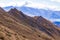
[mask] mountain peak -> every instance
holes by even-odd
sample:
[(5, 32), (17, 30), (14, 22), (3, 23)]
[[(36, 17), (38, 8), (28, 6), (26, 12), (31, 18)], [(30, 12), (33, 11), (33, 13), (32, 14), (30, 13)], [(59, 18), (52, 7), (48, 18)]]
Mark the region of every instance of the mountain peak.
[(41, 16), (34, 16), (35, 21), (36, 20), (39, 19), (43, 19), (41, 18), (45, 19)]
[(11, 8), (9, 12), (9, 13), (13, 13), (22, 14), (22, 12), (15, 8)]
[(11, 11), (19, 11), (15, 8), (11, 8), (10, 12)]

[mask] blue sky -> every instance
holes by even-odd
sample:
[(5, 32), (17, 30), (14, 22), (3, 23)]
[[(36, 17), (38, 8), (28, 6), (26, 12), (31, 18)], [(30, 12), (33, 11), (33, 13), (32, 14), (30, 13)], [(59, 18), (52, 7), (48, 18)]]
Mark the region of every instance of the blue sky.
[(27, 2), (28, 2), (28, 6), (27, 4), (26, 6), (38, 8), (45, 8), (49, 9), (47, 8), (55, 10), (60, 10), (60, 0), (0, 0), (0, 7), (13, 6), (21, 6), (25, 4)]

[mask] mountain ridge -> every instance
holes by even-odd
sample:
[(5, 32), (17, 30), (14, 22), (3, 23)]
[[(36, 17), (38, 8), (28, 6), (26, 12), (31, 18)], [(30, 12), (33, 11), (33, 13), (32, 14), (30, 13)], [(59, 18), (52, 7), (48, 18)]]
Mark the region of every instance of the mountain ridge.
[[(10, 10), (11, 8), (15, 8), (23, 12), (24, 14), (28, 14), (29, 13), (29, 14), (35, 15), (35, 16), (42, 16), (47, 18), (46, 15), (48, 16), (48, 18), (51, 18), (51, 17), (49, 17), (50, 14), (52, 16), (52, 15), (56, 15), (53, 18), (58, 18), (59, 16), (60, 11), (45, 10), (45, 9), (36, 9), (36, 8), (31, 8), (31, 7), (21, 6), (21, 7), (13, 7), (12, 5), (11, 7), (9, 6), (9, 7), (6, 7), (2, 9), (7, 9), (8, 10), (9, 9)], [(47, 13), (49, 13), (48, 15)], [(24, 10), (24, 9), (26, 9)], [(31, 10), (33, 10), (31, 11)], [(32, 11), (34, 11), (32, 12)], [(36, 13), (37, 13), (37, 14)], [(58, 16), (57, 15), (58, 15)], [(56, 16), (56, 17), (55, 17)]]
[[(1, 27), (0, 28), (3, 26), (4, 26), (4, 28), (6, 27), (16, 33), (16, 34), (19, 34), (17, 36), (18, 39), (15, 38), (13, 39), (12, 38), (10, 39), (10, 37), (8, 37), (8, 40), (9, 40), (9, 39), (11, 40), (57, 40), (57, 39), (60, 40), (59, 38), (60, 37), (60, 30), (54, 25), (52, 23), (48, 22), (48, 20), (47, 20), (42, 17), (41, 16), (39, 17), (40, 19), (35, 20), (34, 18), (31, 17), (24, 14), (23, 14), (23, 12), (19, 11), (17, 9), (14, 8), (14, 9), (11, 9), (9, 12), (6, 12), (0, 9), (0, 25)], [(52, 27), (53, 30), (53, 32), (52, 31), (50, 31), (51, 27)], [(46, 25), (43, 25), (46, 24), (48, 22), (48, 25), (46, 26)], [(41, 20), (41, 21), (37, 21), (37, 20)], [(44, 24), (42, 24), (43, 22)], [(51, 26), (49, 26), (51, 24)], [(10, 31), (8, 30), (8, 32)], [(59, 31), (57, 31), (58, 29)], [(49, 34), (51, 34), (50, 36)], [(47, 21), (45, 22), (45, 21)], [(53, 33), (53, 32), (55, 32)], [(2, 39), (0, 38), (0, 39)], [(40, 17), (41, 17), (41, 18)], [(43, 20), (43, 21), (42, 20)], [(2, 25), (2, 26), (1, 26)], [(56, 28), (55, 28), (56, 27)], [(4, 33), (4, 32), (3, 32)], [(5, 36), (4, 36), (5, 37)], [(13, 36), (12, 36), (13, 37)], [(14, 36), (15, 37), (15, 36)], [(53, 37), (52, 37), (53, 36)], [(4, 39), (5, 40), (5, 39)]]

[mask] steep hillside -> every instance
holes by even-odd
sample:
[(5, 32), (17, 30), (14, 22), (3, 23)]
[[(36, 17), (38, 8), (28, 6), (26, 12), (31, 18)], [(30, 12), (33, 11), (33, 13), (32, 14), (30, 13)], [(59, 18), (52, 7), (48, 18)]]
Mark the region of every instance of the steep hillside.
[[(38, 21), (35, 20), (35, 19), (28, 16), (28, 17), (22, 13), (24, 16), (25, 19), (22, 20), (23, 23), (25, 22), (25, 24), (24, 25), (29, 25), (40, 30), (57, 39), (60, 36), (60, 31), (57, 30), (55, 25), (51, 23), (51, 22), (45, 19), (43, 17), (40, 16), (39, 19), (37, 19)], [(10, 14), (18, 14), (16, 13), (16, 10), (18, 13), (21, 14), (20, 12), (17, 11), (17, 9), (14, 9), (9, 11)], [(20, 16), (17, 16), (17, 19), (21, 20), (21, 19), (18, 18), (22, 18)], [(41, 23), (40, 25), (39, 23)], [(56, 35), (57, 37), (55, 37)], [(15, 10), (15, 11), (12, 11)], [(14, 16), (14, 15), (13, 15)], [(16, 16), (15, 16), (16, 17)], [(42, 24), (43, 24), (43, 25)]]
[[(57, 29), (57, 27), (54, 25), (54, 26), (44, 26), (44, 25), (42, 25), (42, 22), (43, 22), (44, 24), (46, 24), (45, 22), (48, 22), (48, 24), (50, 24), (53, 25), (52, 23), (51, 23), (45, 19), (41, 17), (40, 19), (40, 21), (36, 21), (36, 19), (34, 19), (34, 18), (30, 17), (22, 13), (21, 11), (19, 11), (16, 8), (12, 9), (9, 12), (6, 12), (2, 8), (0, 8), (0, 38), (1, 40), (57, 40), (57, 39), (60, 40), (59, 37), (60, 37), (60, 30)], [(54, 33), (51, 33), (51, 35), (47, 34), (49, 33), (52, 32), (52, 31), (49, 31), (49, 29), (48, 28), (53, 29), (53, 31)], [(43, 19), (44, 21), (42, 21)], [(41, 24), (40, 23), (41, 22)], [(47, 33), (47, 32), (49, 32)], [(38, 20), (38, 19), (37, 19)], [(57, 30), (58, 30), (58, 31)], [(53, 35), (54, 34), (54, 35)]]
[(0, 40), (21, 40), (22, 38), (15, 32), (8, 28), (4, 25), (0, 23)]
[[(60, 36), (60, 31), (56, 29), (59, 28), (51, 22), (40, 16), (35, 16), (34, 19), (35, 19), (38, 24), (39, 22), (39, 25), (43, 27), (42, 30), (46, 33), (55, 38), (59, 38), (58, 36)], [(40, 27), (39, 26), (39, 28), (40, 28)], [(56, 39), (56, 40), (57, 40), (58, 39)]]

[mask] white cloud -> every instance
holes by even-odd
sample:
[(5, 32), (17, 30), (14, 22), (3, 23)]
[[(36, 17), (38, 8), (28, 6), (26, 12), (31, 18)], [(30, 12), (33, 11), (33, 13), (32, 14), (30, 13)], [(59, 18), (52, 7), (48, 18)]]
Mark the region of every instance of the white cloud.
[(54, 5), (50, 5), (45, 3), (46, 4), (42, 3), (35, 3), (31, 2), (33, 3), (29, 3), (25, 6), (36, 8), (48, 9), (53, 10), (60, 10), (60, 8), (58, 6)]
[(47, 5), (47, 9), (48, 8), (52, 10), (59, 10), (59, 7), (55, 5)]
[(4, 7), (6, 5), (4, 3), (0, 3), (0, 7)]
[(48, 19), (52, 22), (53, 22), (57, 21), (60, 22), (60, 19)]
[(16, 2), (16, 6), (21, 6), (25, 4), (25, 1), (21, 2)]
[(40, 8), (44, 8), (45, 6), (45, 5), (41, 3), (42, 4), (38, 3), (30, 3), (25, 6), (31, 7), (38, 8), (36, 7)]
[(13, 5), (14, 7), (15, 5), (15, 3), (14, 2), (10, 2), (8, 3), (0, 3), (0, 7), (4, 7)]
[[(17, 0), (15, 1), (13, 0), (12, 1), (10, 0), (10, 2), (8, 1), (7, 2), (6, 1), (4, 2), (2, 0), (0, 1), (0, 7), (6, 7), (6, 6), (18, 6), (19, 7), (19, 6), (25, 5), (29, 7), (33, 7), (33, 8), (52, 9), (52, 10), (60, 10), (60, 6), (58, 6), (54, 4), (51, 4), (46, 1), (46, 3), (42, 3), (42, 2), (41, 3), (40, 2), (38, 3), (38, 2), (35, 2), (30, 0), (24, 0), (23, 2), (22, 0), (18, 0), (18, 1)], [(54, 3), (56, 2), (58, 2), (59, 4), (60, 0), (51, 0), (51, 1), (54, 1)], [(26, 1), (28, 1), (27, 3)], [(41, 1), (41, 0), (40, 1)], [(1, 2), (2, 1), (2, 2)], [(26, 2), (26, 3), (25, 2)]]
[(60, 2), (60, 0), (52, 0), (50, 1), (56, 2)]
[(0, 7), (12, 6), (20, 6), (24, 5), (25, 2), (24, 1), (22, 2), (14, 2), (4, 3), (0, 3)]

